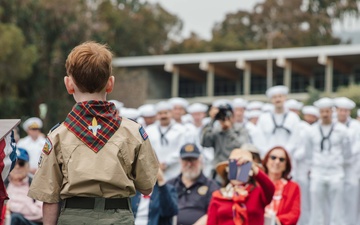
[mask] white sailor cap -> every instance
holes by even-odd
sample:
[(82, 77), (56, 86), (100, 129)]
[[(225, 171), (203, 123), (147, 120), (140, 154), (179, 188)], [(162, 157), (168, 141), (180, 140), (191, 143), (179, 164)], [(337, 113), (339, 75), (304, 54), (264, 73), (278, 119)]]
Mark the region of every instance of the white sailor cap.
[(193, 113), (200, 112), (206, 113), (208, 109), (208, 106), (204, 104), (200, 103), (193, 103), (195, 104), (191, 104), (187, 109), (188, 114), (189, 113)]
[(117, 100), (110, 100), (107, 102), (110, 102), (114, 104), (116, 108), (116, 109), (120, 111), (121, 108), (123, 108), (124, 104), (121, 102)]
[(187, 123), (192, 123), (190, 124), (194, 123), (194, 121), (193, 117), (189, 114), (184, 114), (186, 115), (181, 116), (181, 119), (182, 123), (186, 124)]
[(260, 117), (263, 112), (260, 110), (254, 110), (250, 111), (247, 111), (246, 116), (248, 119), (256, 118)]
[(29, 129), (41, 129), (43, 127), (43, 123), (41, 119), (37, 117), (32, 117), (28, 119), (23, 123), (23, 126), (22, 126), (25, 131)]
[(307, 115), (311, 115), (315, 116), (319, 118), (320, 114), (319, 113), (319, 109), (313, 106), (307, 105), (308, 106), (304, 106), (302, 109), (302, 114)]
[(314, 102), (314, 106), (318, 108), (319, 109), (328, 108), (332, 108), (334, 105), (334, 101), (331, 99), (327, 97), (323, 97), (325, 98), (322, 98)]
[(346, 97), (339, 97), (334, 99), (334, 105), (338, 108), (340, 108), (352, 110), (356, 106), (355, 102), (350, 99)]
[(122, 117), (124, 117), (129, 119), (136, 120), (139, 116), (140, 118), (140, 113), (137, 109), (133, 108), (122, 108), (120, 113)]
[(138, 109), (138, 110), (140, 114), (140, 116), (145, 117), (152, 117), (156, 116), (157, 111), (156, 113), (155, 106), (152, 104), (147, 104), (140, 106)]
[(217, 99), (219, 100), (215, 100), (212, 104), (212, 106), (217, 108), (221, 106), (222, 105), (224, 105), (229, 104), (232, 108), (232, 102), (230, 100), (226, 99)]
[(274, 105), (269, 103), (265, 103), (261, 108), (262, 111), (265, 112), (273, 112), (274, 110)]
[(248, 101), (241, 98), (235, 98), (232, 102), (233, 109), (234, 108), (246, 108), (248, 102), (246, 102)]
[(303, 103), (298, 101), (294, 99), (290, 99), (285, 102), (285, 107), (288, 109), (301, 110), (303, 106)]
[(270, 88), (266, 91), (266, 95), (268, 98), (272, 98), (273, 96), (278, 94), (287, 95), (289, 91), (288, 87), (287, 87), (283, 85), (277, 85), (279, 86), (274, 86)]
[(264, 104), (263, 102), (259, 101), (252, 101), (249, 103), (248, 104), (246, 109), (249, 110), (261, 110)]
[(175, 97), (168, 100), (168, 101), (171, 105), (172, 107), (179, 106), (183, 107), (185, 109), (187, 108), (189, 104), (187, 100), (183, 98), (177, 97)]
[(172, 110), (172, 106), (169, 102), (165, 101), (162, 101), (158, 102), (155, 106), (155, 108), (156, 112), (165, 111)]

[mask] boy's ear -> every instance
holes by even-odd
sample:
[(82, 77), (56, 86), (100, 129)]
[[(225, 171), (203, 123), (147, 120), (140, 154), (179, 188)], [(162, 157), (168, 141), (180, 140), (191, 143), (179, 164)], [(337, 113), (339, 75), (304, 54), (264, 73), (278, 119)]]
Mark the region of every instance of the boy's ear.
[(74, 94), (75, 90), (74, 92), (74, 84), (72, 78), (68, 76), (65, 76), (64, 79), (64, 83), (67, 90), (68, 94)]
[(114, 76), (110, 76), (107, 82), (105, 90), (106, 90), (106, 93), (111, 93), (113, 90), (114, 86), (115, 78)]

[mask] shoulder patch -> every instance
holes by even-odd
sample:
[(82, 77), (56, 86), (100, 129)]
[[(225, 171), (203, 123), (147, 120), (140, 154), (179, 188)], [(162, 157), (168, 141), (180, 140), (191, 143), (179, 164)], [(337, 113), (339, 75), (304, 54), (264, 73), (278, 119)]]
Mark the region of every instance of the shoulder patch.
[(50, 133), (60, 126), (61, 124), (62, 123), (58, 123), (50, 129), (49, 133)]
[(42, 152), (47, 155), (49, 155), (53, 148), (52, 144), (49, 138), (47, 137), (46, 136), (46, 141), (43, 148)]
[(139, 129), (139, 131), (144, 141), (145, 140), (148, 138), (148, 135), (143, 127), (141, 126)]

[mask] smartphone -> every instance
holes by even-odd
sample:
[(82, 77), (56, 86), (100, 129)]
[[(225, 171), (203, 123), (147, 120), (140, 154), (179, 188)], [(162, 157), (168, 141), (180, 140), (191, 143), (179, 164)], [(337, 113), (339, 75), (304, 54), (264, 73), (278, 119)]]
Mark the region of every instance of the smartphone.
[(239, 165), (239, 170), (237, 174), (237, 180), (244, 182), (247, 182), (249, 177), (249, 173), (251, 169), (252, 165), (252, 163), (250, 162), (248, 162), (244, 164), (240, 166)]
[(235, 159), (229, 159), (229, 166), (228, 179), (231, 180), (236, 180), (237, 176), (238, 166), (237, 164), (237, 160)]
[(241, 166), (237, 165), (237, 160), (233, 159), (229, 159), (229, 171), (228, 176), (229, 180), (238, 180), (243, 182), (247, 182), (248, 181), (249, 173), (251, 169), (252, 163), (250, 162), (248, 162), (242, 165)]

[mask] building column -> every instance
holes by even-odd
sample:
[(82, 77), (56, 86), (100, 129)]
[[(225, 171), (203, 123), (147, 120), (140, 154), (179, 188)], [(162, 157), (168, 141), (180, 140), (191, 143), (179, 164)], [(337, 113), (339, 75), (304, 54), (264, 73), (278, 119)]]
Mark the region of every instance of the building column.
[(246, 95), (250, 95), (251, 93), (251, 64), (247, 62), (246, 61), (243, 69), (244, 70), (243, 73), (244, 74), (243, 79), (243, 87), (244, 93), (242, 94)]
[(207, 81), (206, 85), (207, 95), (209, 97), (213, 97), (214, 95), (214, 81), (215, 77), (214, 70), (214, 66), (209, 64), (207, 68)]
[(349, 76), (349, 85), (355, 85), (355, 74), (352, 72)]
[(325, 66), (325, 91), (327, 94), (331, 94), (333, 91), (333, 59), (329, 58), (327, 58)]
[(267, 88), (269, 88), (273, 86), (273, 61), (271, 57), (269, 55), (269, 58), (267, 60)]
[(292, 71), (291, 62), (288, 60), (286, 60), (284, 70), (284, 81), (283, 81), (285, 86), (288, 87), (290, 94), (291, 92), (291, 87), (292, 79), (291, 81)]
[(172, 75), (172, 79), (171, 96), (174, 97), (178, 97), (179, 93), (179, 68), (176, 66), (173, 67)]
[(315, 76), (314, 75), (310, 77), (309, 80), (309, 85), (313, 88), (315, 88)]

